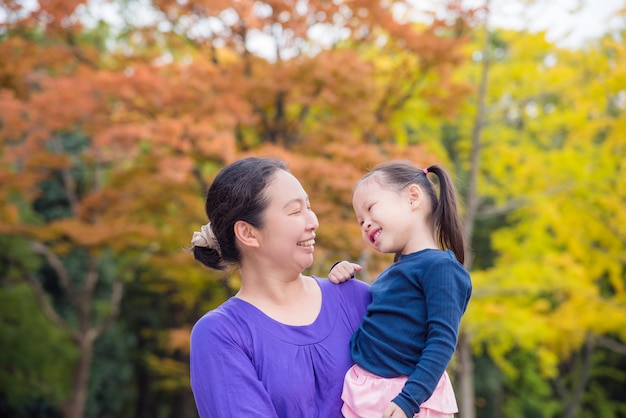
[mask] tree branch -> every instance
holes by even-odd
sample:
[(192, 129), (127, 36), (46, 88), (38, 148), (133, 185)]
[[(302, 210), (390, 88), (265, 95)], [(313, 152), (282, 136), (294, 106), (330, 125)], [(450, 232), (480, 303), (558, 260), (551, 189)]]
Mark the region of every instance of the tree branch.
[(598, 344), (616, 353), (626, 355), (626, 344), (624, 344), (606, 337), (602, 336), (596, 336), (596, 340)]
[(90, 338), (96, 339), (99, 336), (116, 320), (119, 314), (121, 302), (123, 294), (123, 280), (115, 280), (112, 286), (111, 296), (109, 306), (110, 304), (110, 309), (109, 313), (101, 323), (97, 326), (92, 328), (90, 334)]
[(97, 266), (95, 262), (94, 257), (90, 255), (88, 261), (89, 266), (87, 271), (85, 275), (85, 282), (83, 288), (84, 294), (91, 296), (97, 284), (99, 279), (99, 275), (97, 270)]
[(71, 284), (71, 280), (67, 271), (58, 256), (51, 251), (49, 247), (39, 242), (32, 242), (31, 247), (35, 253), (42, 255), (54, 270), (64, 291), (67, 292), (73, 302), (75, 291)]
[[(117, 318), (119, 314), (122, 298), (123, 297), (124, 283), (122, 279), (118, 278), (113, 281), (111, 295), (109, 304), (110, 308), (108, 314), (101, 323), (90, 330), (90, 338), (96, 338), (104, 332)], [(156, 244), (151, 246), (138, 257), (135, 260), (135, 261), (119, 273), (118, 277), (123, 277), (123, 275), (137, 267), (141, 263), (146, 261), (158, 248)]]
[(40, 283), (34, 275), (28, 273), (29, 284), (32, 289), (43, 314), (47, 318), (58, 327), (68, 334), (74, 341), (79, 341), (79, 336), (77, 332), (71, 328), (67, 322), (61, 317), (58, 314), (51, 304), (47, 294)]
[(594, 338), (588, 335), (582, 352), (582, 370), (579, 379), (576, 379), (577, 384), (572, 394), (570, 401), (566, 404), (564, 416), (567, 418), (573, 417), (576, 410), (581, 403), (584, 391), (588, 383), (593, 361), (592, 360), (594, 349)]
[[(68, 199), (73, 216), (78, 213), (78, 197), (76, 191), (76, 183), (73, 177), (69, 168), (62, 168), (60, 170), (63, 181), (64, 189)], [(61, 143), (60, 139), (57, 138), (51, 142), (54, 145), (55, 151), (61, 154), (66, 154)]]
[[(480, 208), (476, 215), (476, 219), (487, 219), (496, 216), (507, 214), (528, 204), (533, 200), (527, 196), (510, 200), (501, 205), (487, 206)], [(573, 184), (568, 183), (567, 184), (559, 185), (546, 190), (541, 195), (541, 197), (550, 197), (566, 190)]]

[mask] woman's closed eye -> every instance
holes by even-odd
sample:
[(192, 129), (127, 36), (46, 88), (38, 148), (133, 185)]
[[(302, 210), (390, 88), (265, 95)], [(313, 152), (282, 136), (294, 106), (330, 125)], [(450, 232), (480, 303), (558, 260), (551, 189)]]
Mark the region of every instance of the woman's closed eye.
[(309, 205), (296, 205), (298, 206), (293, 206), (288, 210), (288, 214), (291, 215), (297, 215), (302, 213), (305, 208), (308, 212), (312, 212), (313, 211), (311, 206)]

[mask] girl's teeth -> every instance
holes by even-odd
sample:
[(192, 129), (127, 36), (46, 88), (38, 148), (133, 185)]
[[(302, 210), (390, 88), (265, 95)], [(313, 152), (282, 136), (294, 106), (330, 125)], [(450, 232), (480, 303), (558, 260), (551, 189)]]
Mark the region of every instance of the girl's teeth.
[(310, 246), (315, 244), (315, 240), (313, 239), (311, 239), (306, 241), (302, 241), (296, 244), (299, 246)]

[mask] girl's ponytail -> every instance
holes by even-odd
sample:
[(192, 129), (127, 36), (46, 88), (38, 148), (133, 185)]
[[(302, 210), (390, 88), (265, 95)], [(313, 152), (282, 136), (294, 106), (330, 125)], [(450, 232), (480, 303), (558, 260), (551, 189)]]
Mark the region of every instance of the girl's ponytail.
[(457, 195), (456, 189), (449, 174), (442, 168), (436, 164), (427, 168), (426, 172), (435, 174), (439, 180), (439, 197), (433, 205), (433, 212), (432, 214), (438, 243), (442, 249), (450, 249), (455, 255), (458, 261), (463, 265), (465, 257), (465, 244), (464, 233), (458, 208)]

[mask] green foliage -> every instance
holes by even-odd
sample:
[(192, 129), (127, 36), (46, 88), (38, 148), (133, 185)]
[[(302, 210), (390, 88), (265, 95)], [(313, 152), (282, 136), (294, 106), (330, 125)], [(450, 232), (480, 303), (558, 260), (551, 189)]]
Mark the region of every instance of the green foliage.
[(504, 377), (502, 373), (489, 357), (485, 355), (474, 356), (475, 397), (477, 416), (482, 417), (494, 417), (501, 416), (502, 405), (503, 401)]
[(532, 352), (514, 351), (509, 356), (510, 360), (520, 372), (516, 378), (509, 379), (505, 379), (505, 389), (506, 393), (504, 406), (501, 415), (512, 418), (522, 418), (526, 417), (549, 418), (562, 416), (562, 406), (558, 400), (556, 400), (550, 382), (543, 377), (541, 371), (537, 366), (538, 365), (537, 356)]
[(601, 346), (597, 346), (594, 351), (592, 360), (594, 366), (591, 370), (591, 378), (588, 388), (585, 392), (582, 401), (583, 405), (576, 417), (582, 418), (622, 418), (626, 416), (626, 403), (623, 398), (623, 392), (626, 385), (626, 356), (606, 349)]
[(20, 237), (4, 236), (0, 234), (0, 285), (7, 285), (21, 281), (26, 273), (37, 271), (41, 265), (40, 260), (32, 256), (29, 240)]
[(42, 398), (48, 399), (52, 402), (59, 402), (69, 394), (72, 371), (77, 352), (65, 334), (50, 325), (49, 321), (42, 315), (28, 286), (23, 285), (0, 286), (0, 321), (2, 328), (0, 335), (0, 391), (12, 406), (35, 403)]
[(135, 398), (135, 393), (133, 389), (134, 357), (136, 338), (120, 324), (116, 324), (108, 329), (96, 342), (94, 346), (94, 359), (89, 387), (89, 397), (85, 414), (85, 418), (109, 418), (132, 417), (127, 411), (132, 409)]

